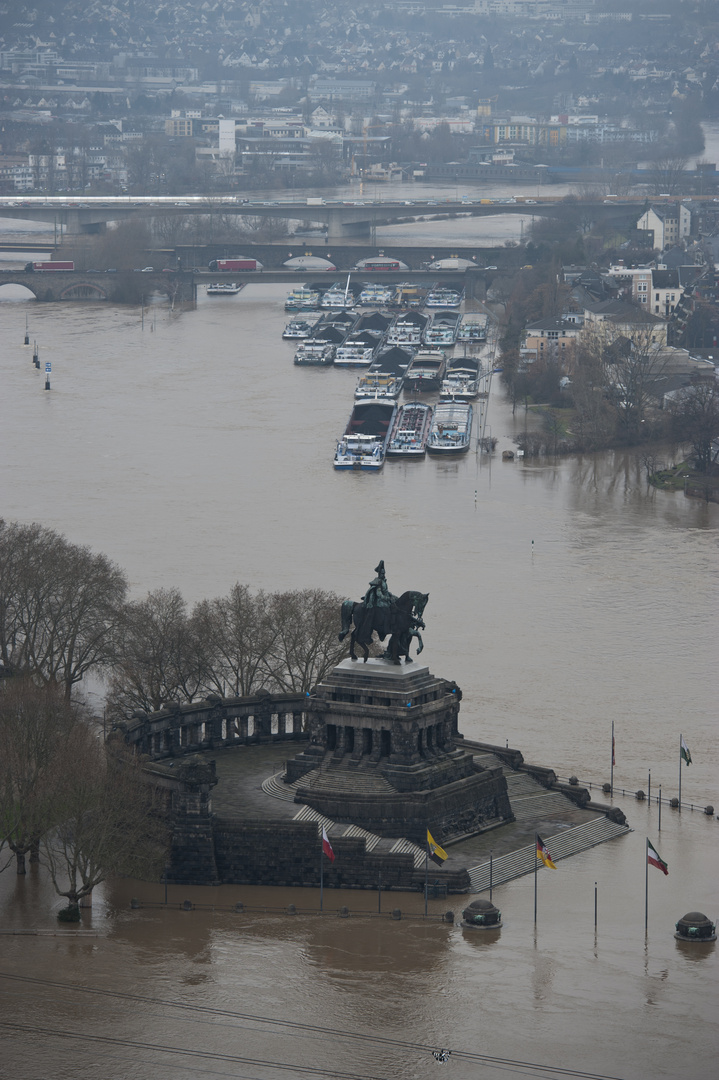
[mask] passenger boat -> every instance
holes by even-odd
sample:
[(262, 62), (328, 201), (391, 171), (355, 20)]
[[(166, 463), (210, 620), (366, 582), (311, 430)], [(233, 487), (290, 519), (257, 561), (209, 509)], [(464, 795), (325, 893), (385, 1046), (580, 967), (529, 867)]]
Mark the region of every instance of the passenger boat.
[(399, 409), (392, 428), (387, 446), (386, 455), (389, 458), (417, 459), (425, 456), (427, 444), (433, 413), (432, 407), (423, 402), (412, 401), (404, 403)]
[(337, 445), (334, 460), (334, 468), (344, 470), (379, 471), (384, 464), (387, 443), (397, 409), (395, 401), (379, 400), (356, 401), (344, 433)]
[(462, 298), (462, 293), (456, 290), (447, 288), (437, 288), (430, 291), (427, 296), (425, 303), (426, 307), (431, 308), (455, 308), (460, 306)]
[(284, 340), (303, 340), (309, 338), (312, 334), (316, 325), (317, 317), (309, 318), (291, 320), (285, 327), (282, 336)]
[(468, 357), (460, 357), (454, 359), (447, 369), (440, 390), (440, 401), (454, 401), (465, 402), (475, 400), (479, 391), (480, 371), (478, 362)]
[(322, 342), (314, 342), (310, 341), (301, 342), (296, 352), (294, 358), (295, 365), (304, 366), (329, 366), (333, 364), (335, 355), (336, 348), (334, 345)]
[(358, 380), (355, 390), (355, 400), (374, 399), (397, 399), (401, 392), (403, 384), (403, 376), (398, 373), (390, 373), (374, 372), (370, 370)]
[(472, 428), (473, 414), (472, 404), (453, 402), (451, 403), (441, 403), (435, 408), (427, 444), (427, 449), (430, 454), (445, 455), (456, 455), (467, 452), (469, 448)]
[(230, 282), (232, 283), (218, 282), (214, 282), (207, 285), (206, 292), (208, 296), (216, 296), (237, 295), (242, 289), (245, 283)]
[(435, 312), (429, 325), (425, 330), (423, 336), (424, 343), (433, 347), (440, 346), (448, 347), (455, 345), (460, 317), (456, 312), (444, 310)]
[(320, 304), (320, 292), (312, 289), (305, 285), (290, 291), (284, 305), (286, 311), (299, 311), (314, 310), (318, 308)]
[(457, 341), (473, 343), (482, 342), (486, 341), (488, 326), (488, 316), (483, 314), (466, 314), (462, 317), (457, 334)]
[(419, 392), (439, 390), (445, 374), (446, 366), (445, 354), (440, 349), (420, 349), (415, 355), (408, 368), (405, 377), (405, 389), (411, 392)]

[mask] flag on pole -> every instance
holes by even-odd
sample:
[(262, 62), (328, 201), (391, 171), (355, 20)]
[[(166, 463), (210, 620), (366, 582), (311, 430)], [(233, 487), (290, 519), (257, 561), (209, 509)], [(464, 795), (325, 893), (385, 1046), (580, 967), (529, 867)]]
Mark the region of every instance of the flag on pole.
[(554, 869), (556, 867), (544, 842), (540, 836), (536, 833), (536, 857), (543, 862), (546, 867)]
[(668, 867), (651, 843), (647, 837), (647, 863), (661, 870), (666, 877), (668, 874)]
[(692, 760), (690, 752), (688, 747), (683, 737), (684, 736), (680, 736), (680, 753), (681, 759), (683, 759), (687, 766), (691, 764)]
[(433, 861), (439, 866), (442, 866), (449, 856), (440, 845), (436, 843), (428, 829), (427, 830), (427, 849), (429, 857)]
[(323, 826), (322, 833), (322, 848), (324, 855), (328, 858), (330, 862), (334, 862), (335, 857), (334, 852), (327, 836), (326, 830)]

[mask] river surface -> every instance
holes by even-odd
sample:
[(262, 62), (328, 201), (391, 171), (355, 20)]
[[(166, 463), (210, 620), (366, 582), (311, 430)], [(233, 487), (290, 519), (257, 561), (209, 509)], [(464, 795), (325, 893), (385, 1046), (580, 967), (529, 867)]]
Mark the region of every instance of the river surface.
[[(349, 416), (356, 372), (294, 368), (291, 344), (281, 342), (286, 287), (257, 283), (234, 298), (199, 298), (196, 310), (171, 311), (161, 302), (141, 310), (96, 304), (43, 305), (10, 299), (0, 303), (1, 378), (0, 511), (5, 518), (40, 522), (107, 554), (127, 571), (135, 598), (154, 588), (178, 586), (190, 602), (226, 593), (235, 581), (270, 590), (319, 586), (359, 599), (382, 558), (391, 590), (429, 590), (424, 659), (435, 674), (457, 681), (464, 693), (459, 724), (467, 736), (517, 747), (532, 761), (597, 784), (609, 779), (612, 719), (616, 736), (615, 798), (635, 831), (539, 873), (539, 919), (535, 929), (531, 877), (494, 890), (506, 924), (494, 939), (423, 918), (417, 895), (384, 896), (380, 919), (376, 894), (326, 892), (323, 916), (316, 890), (170, 889), (171, 905), (188, 897), (217, 910), (129, 909), (130, 896), (161, 900), (161, 886), (119, 881), (98, 890), (82, 936), (0, 936), (0, 973), (38, 980), (24, 983), (2, 977), (0, 1022), (44, 1028), (2, 1032), (0, 1074), (19, 1080), (96, 1076), (111, 1080), (214, 1076), (266, 1078), (323, 1074), (415, 1080), (443, 1070), (458, 1080), (509, 1074), (555, 1076), (557, 1068), (621, 1078), (708, 1080), (716, 1075), (717, 946), (684, 946), (673, 939), (674, 922), (689, 910), (719, 916), (718, 821), (700, 808), (719, 803), (716, 726), (717, 550), (719, 507), (648, 489), (633, 451), (535, 462), (500, 461), (526, 420), (504, 403), (495, 379), (484, 422), (500, 443), (492, 459), (472, 452), (461, 460), (387, 464), (380, 476), (335, 474), (333, 447)], [(57, 899), (41, 872), (20, 880), (8, 869), (0, 875), (0, 928), (56, 929)], [(664, 807), (660, 833), (656, 809), (632, 798), (637, 787), (677, 794), (680, 732), (690, 746), (694, 763), (682, 773), (683, 814)], [(650, 868), (648, 935), (644, 931), (646, 836), (669, 864), (668, 878)], [(42, 361), (53, 364), (49, 393), (22, 344), (26, 317)], [(430, 902), (430, 913), (462, 908), (462, 897)], [(394, 905), (417, 917), (393, 921), (385, 913)], [(452, 1049), (447, 1065), (436, 1064), (430, 1049)], [(54, 984), (65, 981), (93, 988), (86, 995)], [(237, 900), (268, 911), (229, 912)], [(281, 914), (290, 901), (313, 913)], [(335, 917), (344, 902), (353, 917)], [(508, 1060), (481, 1063), (476, 1054)]]

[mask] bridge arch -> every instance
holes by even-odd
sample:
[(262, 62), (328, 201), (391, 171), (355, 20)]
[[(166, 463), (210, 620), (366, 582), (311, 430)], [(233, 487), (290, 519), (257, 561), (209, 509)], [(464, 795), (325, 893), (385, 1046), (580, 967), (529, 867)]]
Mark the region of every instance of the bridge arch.
[[(39, 299), (38, 291), (32, 284), (23, 278), (22, 280), (8, 274), (0, 276), (0, 300), (5, 300), (26, 301)], [(13, 286), (14, 288), (10, 295), (6, 295), (5, 286)]]
[(69, 285), (58, 293), (58, 299), (63, 300), (108, 300), (108, 294), (106, 290), (94, 281), (76, 281)]

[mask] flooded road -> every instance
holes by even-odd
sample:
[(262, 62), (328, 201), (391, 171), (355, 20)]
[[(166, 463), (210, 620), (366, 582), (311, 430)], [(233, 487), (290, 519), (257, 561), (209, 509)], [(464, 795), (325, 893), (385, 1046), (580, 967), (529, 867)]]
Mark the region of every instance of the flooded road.
[[(457, 681), (464, 693), (459, 725), (467, 736), (518, 747), (527, 759), (598, 784), (609, 778), (611, 721), (616, 731), (615, 786), (632, 794), (639, 787), (677, 794), (679, 732), (690, 745), (694, 764), (682, 774), (682, 798), (700, 807), (719, 803), (716, 728), (717, 531), (719, 507), (648, 490), (634, 452), (525, 463), (500, 461), (524, 423), (493, 386), (485, 424), (500, 443), (492, 459), (474, 452), (454, 462), (388, 463), (379, 476), (335, 474), (333, 448), (350, 412), (356, 372), (294, 368), (291, 344), (281, 342), (286, 287), (253, 284), (235, 298), (199, 299), (196, 311), (169, 312), (163, 304), (140, 310), (76, 304), (0, 303), (2, 407), (1, 512), (5, 518), (41, 522), (108, 554), (129, 573), (133, 595), (177, 585), (190, 602), (228, 592), (235, 580), (263, 589), (322, 587), (359, 598), (382, 557), (392, 591), (429, 590), (424, 657), (433, 673)], [(635, 832), (542, 871), (536, 932), (531, 877), (494, 890), (506, 924), (494, 940), (422, 916), (421, 897), (398, 894), (384, 898), (381, 918), (374, 893), (325, 893), (325, 913), (314, 890), (170, 889), (171, 906), (188, 897), (210, 909), (129, 908), (130, 896), (161, 902), (163, 887), (122, 881), (99, 890), (81, 936), (0, 936), (0, 971), (40, 982), (1, 981), (3, 1023), (37, 1024), (53, 1035), (4, 1030), (0, 1066), (13, 1078), (67, 1077), (278, 1076), (312, 1074), (420, 1078), (444, 1067), (456, 1077), (557, 1074), (512, 1065), (520, 1061), (613, 1077), (710, 1079), (715, 1071), (716, 946), (691, 950), (673, 940), (674, 922), (691, 909), (718, 917), (717, 821), (698, 810), (664, 811), (659, 834), (656, 807), (616, 794)], [(40, 872), (20, 882), (8, 870), (0, 875), (0, 928), (56, 929), (56, 899)], [(644, 936), (644, 854), (647, 835), (669, 865), (669, 878), (651, 870), (649, 936)], [(42, 361), (52, 362), (52, 390), (46, 393), (22, 343), (26, 315)], [(148, 1000), (82, 995), (48, 983), (71, 982)], [(455, 897), (429, 905), (435, 915), (463, 904)], [(434, 1061), (430, 1048), (453, 1049), (446, 1067)], [(155, 1049), (158, 1045), (226, 1057), (196, 1057)], [(392, 921), (386, 913), (394, 905), (418, 917)], [(315, 913), (285, 916), (288, 902)], [(594, 928), (594, 882), (598, 882), (598, 932)], [(511, 1059), (504, 1067), (476, 1056)], [(353, 917), (336, 918), (343, 902)]]

